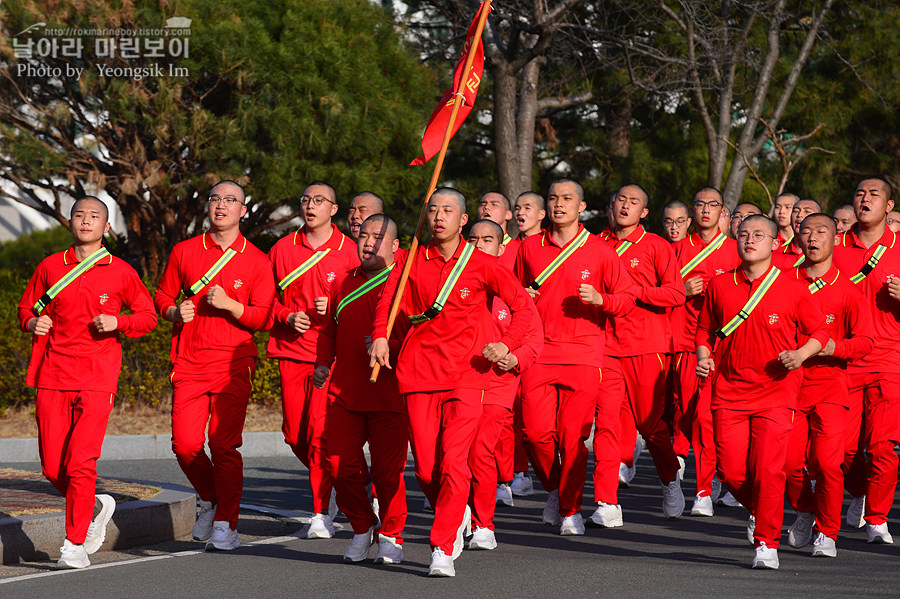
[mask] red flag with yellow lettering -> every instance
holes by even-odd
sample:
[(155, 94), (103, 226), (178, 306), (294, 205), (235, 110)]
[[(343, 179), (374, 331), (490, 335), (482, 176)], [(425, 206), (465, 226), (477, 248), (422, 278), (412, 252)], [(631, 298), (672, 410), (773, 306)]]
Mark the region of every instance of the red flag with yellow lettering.
[(464, 103), (459, 108), (451, 137), (455, 135), (473, 107), (482, 78), (484, 63), (484, 51), (481, 39), (474, 39), (480, 15), (486, 6), (483, 1), (468, 30), (463, 50), (455, 68), (453, 87), (447, 90), (440, 102), (430, 117), (424, 133), (422, 143), (423, 155), (412, 161), (409, 166), (426, 164), (440, 150), (454, 104), (460, 99), (455, 93), (461, 80), (469, 52), (474, 49), (475, 55), (471, 70), (461, 91), (464, 96)]

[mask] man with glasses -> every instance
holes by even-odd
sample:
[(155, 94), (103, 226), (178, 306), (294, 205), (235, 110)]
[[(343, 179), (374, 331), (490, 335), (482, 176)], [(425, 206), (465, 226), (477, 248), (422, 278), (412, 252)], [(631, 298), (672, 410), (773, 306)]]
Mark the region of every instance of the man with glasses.
[[(174, 246), (153, 300), (161, 316), (174, 323), (172, 351), (172, 448), (183, 471), (199, 496), (200, 511), (192, 533), (194, 540), (207, 541), (206, 550), (231, 550), (240, 546), (236, 529), (243, 483), (241, 454), (242, 432), (258, 354), (252, 332), (270, 328), (272, 321), (272, 304), (275, 292), (269, 264), (264, 254), (240, 234), (240, 220), (247, 212), (243, 187), (232, 181), (221, 181), (212, 188), (208, 200), (209, 231)], [(207, 421), (209, 425), (209, 457), (204, 450)]]
[(332, 284), (338, 276), (359, 264), (356, 245), (338, 230), (331, 220), (338, 210), (335, 191), (328, 183), (314, 182), (305, 189), (301, 198), (301, 214), (305, 223), (303, 227), (279, 240), (268, 253), (280, 293), (275, 301), (274, 314), (275, 320), (267, 348), (269, 358), (278, 358), (282, 386), (283, 430), (285, 441), (308, 470), (313, 499), (313, 514), (306, 535), (311, 539), (331, 538), (334, 532), (333, 520), (337, 506), (331, 502), (332, 486), (324, 440), (327, 400), (327, 384), (318, 389), (313, 383), (319, 335), (328, 317), (328, 300)]
[[(753, 215), (743, 220), (738, 233), (738, 252), (741, 258), (740, 267), (711, 279), (700, 316), (696, 338), (697, 376), (711, 381), (713, 421), (719, 473), (723, 484), (751, 513), (747, 534), (756, 547), (752, 568), (777, 569), (779, 565), (777, 550), (780, 541), (784, 502), (785, 478), (783, 467), (803, 372), (800, 368), (804, 361), (819, 352), (830, 338), (825, 316), (816, 305), (809, 302), (809, 290), (790, 273), (782, 273), (771, 264), (771, 256), (777, 242), (778, 226), (766, 217)], [(797, 338), (808, 339), (798, 347)]]
[(673, 200), (666, 204), (663, 209), (663, 219), (662, 221), (665, 239), (670, 243), (673, 244), (687, 237), (688, 231), (692, 222), (688, 206), (679, 200)]
[(677, 265), (685, 282), (686, 302), (673, 310), (671, 317), (673, 332), (676, 374), (674, 388), (676, 424), (693, 447), (696, 470), (696, 489), (691, 512), (691, 516), (712, 516), (719, 489), (713, 489), (716, 466), (715, 448), (710, 404), (711, 398), (711, 385), (701, 383), (697, 377), (694, 349), (698, 318), (706, 295), (706, 288), (713, 277), (736, 267), (740, 262), (735, 241), (720, 233), (718, 224), (723, 205), (721, 193), (716, 188), (706, 187), (696, 192), (692, 201), (694, 233), (674, 246)]
[(739, 227), (744, 218), (753, 214), (763, 214), (759, 207), (754, 204), (745, 202), (737, 205), (732, 213), (730, 220), (729, 233), (728, 233), (731, 238), (736, 239)]

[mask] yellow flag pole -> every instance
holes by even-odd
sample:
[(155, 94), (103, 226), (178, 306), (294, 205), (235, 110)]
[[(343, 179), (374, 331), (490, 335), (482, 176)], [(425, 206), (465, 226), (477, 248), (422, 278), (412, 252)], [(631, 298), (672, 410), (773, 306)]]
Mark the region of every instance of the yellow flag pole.
[[(410, 271), (418, 250), (425, 223), (428, 202), (431, 196), (435, 191), (450, 140), (453, 134), (454, 126), (460, 107), (464, 101), (463, 88), (468, 82), (476, 52), (474, 46), (469, 51), (463, 73), (454, 95), (455, 100), (437, 159), (433, 173), (420, 215), (415, 234), (410, 247), (408, 257), (401, 274), (391, 307), (387, 327), (387, 337), (389, 339), (398, 314), (403, 294), (408, 281)], [(490, 12), (491, 0), (485, 0), (473, 39), (477, 43), (482, 43), (481, 38), (486, 20)], [(374, 383), (377, 379), (380, 369), (380, 364), (376, 363), (373, 368), (370, 377), (370, 382)]]

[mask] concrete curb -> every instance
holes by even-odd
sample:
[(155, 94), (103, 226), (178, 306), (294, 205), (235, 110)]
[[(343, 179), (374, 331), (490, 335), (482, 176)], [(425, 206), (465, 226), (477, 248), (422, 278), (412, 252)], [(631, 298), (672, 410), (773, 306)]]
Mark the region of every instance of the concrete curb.
[[(118, 435), (105, 437), (102, 449), (102, 458), (110, 460), (153, 459), (173, 459), (170, 434), (157, 434), (155, 435)], [(268, 457), (293, 455), (292, 451), (284, 442), (283, 433), (279, 432), (248, 432), (243, 434), (243, 446), (239, 449), (243, 457)], [(11, 463), (40, 462), (37, 438), (0, 439), (0, 462)]]
[[(137, 481), (163, 490), (151, 499), (133, 501), (117, 505), (116, 510), (107, 528), (107, 534), (101, 550), (123, 549), (154, 544), (178, 538), (190, 533), (196, 518), (196, 497), (194, 491), (185, 487), (151, 482)], [(65, 533), (65, 511), (0, 519), (0, 552), (3, 564), (49, 559), (58, 555)]]

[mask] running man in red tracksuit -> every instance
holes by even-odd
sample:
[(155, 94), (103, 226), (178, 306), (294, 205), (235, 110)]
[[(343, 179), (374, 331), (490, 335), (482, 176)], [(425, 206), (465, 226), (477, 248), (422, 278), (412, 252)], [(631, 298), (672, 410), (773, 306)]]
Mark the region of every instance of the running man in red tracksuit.
[[(213, 186), (207, 199), (210, 230), (174, 246), (154, 297), (155, 306), (161, 316), (174, 323), (172, 353), (173, 368), (170, 378), (173, 385), (172, 425), (172, 447), (181, 468), (199, 496), (200, 510), (192, 533), (194, 540), (207, 541), (206, 550), (230, 550), (241, 546), (236, 529), (243, 483), (241, 447), (243, 429), (257, 357), (253, 332), (271, 328), (274, 290), (270, 266), (264, 254), (242, 236), (238, 224), (247, 211), (243, 187), (232, 181), (222, 181)], [(209, 427), (209, 457), (204, 448), (208, 421)]]
[[(469, 463), (472, 474), (472, 489), (470, 499), (474, 531), (468, 549), (493, 550), (497, 545), (493, 523), (498, 494), (496, 490), (497, 475), (502, 457), (498, 451), (501, 434), (512, 427), (514, 402), (519, 388), (519, 375), (533, 364), (543, 347), (543, 331), (536, 310), (533, 321), (523, 345), (508, 354), (506, 358), (493, 366), (482, 404), (482, 414), (469, 457)], [(501, 227), (491, 220), (484, 219), (472, 224), (467, 241), (478, 249), (492, 256), (502, 256), (507, 249), (502, 243), (504, 233)], [(490, 337), (501, 338), (506, 332), (510, 321), (509, 309), (501, 299), (495, 296), (489, 296), (492, 318), (488, 324)]]
[(621, 508), (617, 496), (621, 450), (619, 437), (620, 417), (624, 404), (637, 430), (642, 436), (654, 461), (663, 490), (663, 513), (670, 518), (680, 518), (685, 504), (679, 473), (680, 465), (673, 448), (664, 416), (665, 408), (665, 384), (672, 345), (671, 327), (667, 310), (685, 302), (684, 283), (676, 268), (674, 251), (664, 239), (645, 230), (639, 222), (648, 215), (649, 197), (642, 187), (631, 184), (619, 189), (610, 203), (613, 230), (605, 230), (600, 236), (618, 254), (625, 269), (634, 283), (635, 308), (625, 315), (611, 317), (607, 326), (603, 373), (596, 414), (593, 440), (595, 500), (598, 506), (591, 519), (595, 524), (606, 527), (623, 525)]
[(337, 506), (330, 506), (332, 488), (324, 437), (327, 408), (327, 389), (314, 387), (312, 380), (317, 358), (317, 344), (321, 329), (328, 320), (328, 297), (333, 283), (338, 276), (359, 264), (356, 247), (353, 241), (341, 233), (331, 221), (338, 209), (335, 190), (328, 183), (316, 182), (306, 188), (301, 199), (301, 212), (305, 223), (302, 228), (283, 237), (270, 249), (269, 256), (281, 294), (275, 301), (274, 315), (275, 319), (267, 348), (267, 357), (278, 358), (282, 388), (283, 430), (285, 441), (308, 470), (313, 499), (313, 512), (306, 535), (311, 539), (330, 539), (334, 533), (333, 520)]
[[(702, 378), (713, 376), (712, 407), (719, 476), (722, 484), (752, 513), (747, 533), (755, 545), (754, 568), (778, 569), (777, 549), (780, 541), (785, 489), (784, 462), (802, 377), (801, 363), (822, 349), (830, 337), (823, 313), (809, 302), (809, 290), (797, 281), (793, 273), (782, 273), (771, 265), (771, 255), (776, 246), (777, 224), (763, 216), (750, 216), (741, 223), (738, 238), (738, 251), (743, 263), (739, 268), (713, 278), (709, 285), (696, 336), (697, 374)], [(803, 343), (799, 342), (801, 335), (809, 338)]]
[[(41, 462), (44, 475), (65, 498), (65, 538), (57, 566), (62, 569), (87, 567), (90, 563), (88, 555), (97, 551), (104, 541), (107, 525), (115, 509), (115, 500), (107, 494), (96, 495), (96, 467), (113, 403), (121, 366), (120, 332), (129, 337), (140, 337), (155, 328), (156, 319), (149, 293), (132, 267), (123, 261), (110, 255), (102, 245), (103, 236), (109, 231), (108, 207), (96, 197), (88, 196), (75, 202), (71, 210), (70, 227), (75, 242), (68, 250), (51, 255), (40, 263), (32, 276), (18, 305), (18, 318), (21, 329), (34, 335), (34, 344), (27, 374), (27, 384), (37, 389), (36, 415)], [(119, 314), (123, 308), (131, 309), (132, 314)]]
[(718, 481), (715, 477), (716, 465), (716, 449), (714, 441), (711, 406), (711, 385), (698, 379), (696, 372), (695, 342), (698, 321), (709, 283), (713, 277), (736, 268), (740, 263), (736, 242), (724, 236), (717, 226), (723, 205), (723, 199), (718, 189), (706, 187), (697, 191), (692, 200), (692, 216), (695, 231), (685, 239), (675, 244), (674, 249), (678, 267), (685, 282), (686, 300), (684, 305), (673, 309), (671, 319), (673, 329), (674, 357), (676, 371), (674, 392), (676, 424), (693, 446), (696, 477), (696, 486), (691, 516), (712, 516), (714, 512), (713, 504), (719, 494)]
[[(379, 547), (375, 563), (400, 563), (403, 558), (403, 532), (407, 515), (405, 482), (403, 477), (408, 449), (408, 418), (393, 369), (383, 372), (374, 386), (369, 383), (370, 370), (367, 342), (377, 303), (399, 248), (396, 223), (383, 213), (367, 217), (357, 232), (357, 247), (361, 265), (341, 274), (332, 286), (329, 300), (328, 317), (319, 336), (317, 367), (312, 380), (316, 387), (324, 387), (334, 362), (328, 393), (328, 409), (325, 428), (328, 458), (338, 506), (351, 523), (355, 535), (344, 553), (344, 561), (359, 562), (367, 558), (373, 540), (377, 540)], [(368, 442), (372, 462), (371, 475), (374, 485), (379, 491), (379, 515), (374, 512), (367, 493), (368, 473), (363, 447)], [(398, 326), (392, 334), (396, 351), (406, 329)]]
[[(587, 232), (579, 222), (579, 216), (586, 208), (582, 186), (568, 178), (551, 184), (547, 202), (551, 225), (549, 230), (526, 239), (521, 246), (516, 264), (516, 274), (524, 285), (529, 286), (544, 327), (545, 346), (537, 362), (522, 375), (522, 400), (525, 446), (538, 477), (549, 495), (542, 517), (544, 523), (559, 526), (561, 535), (583, 535), (584, 529), (581, 506), (586, 476), (588, 450), (585, 446), (597, 408), (604, 352), (605, 328), (608, 317), (624, 315), (634, 308), (636, 291), (618, 256), (609, 245)], [(619, 418), (618, 404), (614, 417)]]
[[(405, 397), (410, 421), (409, 428), (417, 478), (435, 513), (430, 538), (432, 551), (429, 576), (455, 576), (453, 560), (461, 554), (465, 535), (470, 527), (470, 511), (467, 505), (471, 481), (468, 456), (481, 414), (483, 397), (491, 362), (498, 362), (520, 346), (532, 321), (534, 309), (522, 287), (497, 260), (467, 245), (459, 233), (467, 220), (465, 198), (456, 190), (441, 187), (432, 195), (427, 206), (427, 219), (432, 241), (416, 252), (401, 305), (414, 325), (406, 336), (396, 365), (400, 391)], [(389, 367), (390, 352), (386, 330), (391, 303), (399, 281), (402, 264), (398, 263), (386, 285), (376, 311), (370, 362)], [(486, 337), (487, 297), (489, 293), (497, 294), (512, 310), (510, 327), (503, 337), (492, 342)]]
[(886, 223), (887, 213), (893, 209), (892, 190), (889, 182), (874, 176), (860, 182), (855, 192), (853, 203), (858, 221), (850, 230), (842, 235), (834, 254), (834, 264), (848, 275), (863, 293), (874, 322), (874, 349), (866, 356), (847, 365), (850, 377), (851, 415), (847, 431), (848, 449), (847, 464), (856, 457), (846, 474), (845, 486), (854, 498), (847, 513), (847, 523), (856, 528), (866, 524), (868, 543), (893, 543), (887, 522), (898, 479), (898, 458), (894, 448), (900, 440), (900, 348), (896, 342), (900, 337), (900, 237), (888, 229)]
[[(832, 262), (837, 226), (832, 217), (817, 212), (806, 217), (798, 227), (795, 239), (803, 251), (805, 259), (801, 267), (794, 270), (795, 275), (809, 290), (813, 301), (823, 312), (831, 329), (831, 338), (821, 352), (804, 363), (804, 374), (785, 464), (787, 495), (798, 517), (789, 530), (789, 541), (792, 547), (803, 547), (812, 540), (814, 521), (818, 530), (813, 545), (812, 556), (836, 557), (836, 539), (839, 532), (844, 481), (842, 469), (846, 445), (844, 438), (850, 403), (847, 363), (865, 356), (873, 347), (874, 326), (862, 292)], [(813, 490), (810, 480), (816, 480)]]

